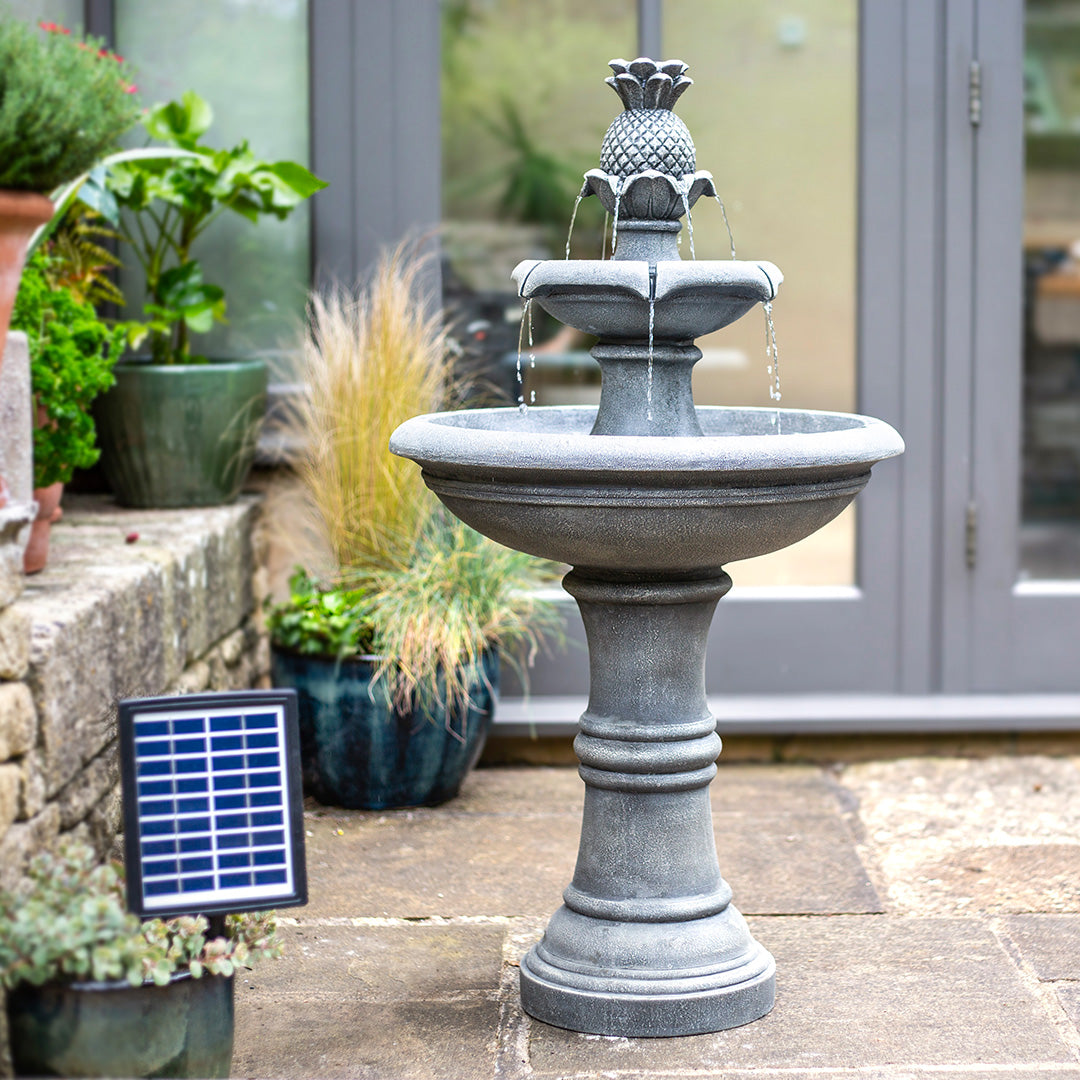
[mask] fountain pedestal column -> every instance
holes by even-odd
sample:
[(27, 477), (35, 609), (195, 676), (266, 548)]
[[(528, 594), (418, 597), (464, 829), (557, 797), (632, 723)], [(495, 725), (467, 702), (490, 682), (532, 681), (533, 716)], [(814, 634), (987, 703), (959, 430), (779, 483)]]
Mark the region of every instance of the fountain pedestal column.
[(705, 644), (715, 605), (732, 584), (725, 573), (693, 580), (646, 580), (594, 575), (579, 568), (563, 582), (579, 604), (589, 641), (591, 693), (574, 746), (587, 789), (580, 846), (574, 877), (543, 938), (520, 964), (524, 1011), (538, 1019), (577, 1031), (626, 1036), (672, 1036), (716, 1031), (747, 1023), (767, 1013), (774, 1003), (775, 966), (771, 957), (752, 937), (718, 868), (708, 790), (721, 744), (705, 699)]

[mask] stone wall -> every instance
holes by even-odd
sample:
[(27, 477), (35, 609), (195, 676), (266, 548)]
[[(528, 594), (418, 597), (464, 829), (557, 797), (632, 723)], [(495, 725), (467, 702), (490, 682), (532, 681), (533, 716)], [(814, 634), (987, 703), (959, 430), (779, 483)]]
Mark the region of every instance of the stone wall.
[(101, 496), (65, 497), (65, 517), (54, 529), (49, 563), (43, 572), (27, 579), (21, 596), (0, 612), (0, 886), (12, 885), (33, 853), (65, 834), (85, 837), (104, 854), (113, 847), (120, 828), (119, 768), (116, 732), (116, 702), (126, 697), (268, 686), (269, 646), (261, 618), (261, 602), (266, 593), (263, 545), (258, 538), (259, 499), (245, 498), (233, 506), (181, 511), (123, 511)]

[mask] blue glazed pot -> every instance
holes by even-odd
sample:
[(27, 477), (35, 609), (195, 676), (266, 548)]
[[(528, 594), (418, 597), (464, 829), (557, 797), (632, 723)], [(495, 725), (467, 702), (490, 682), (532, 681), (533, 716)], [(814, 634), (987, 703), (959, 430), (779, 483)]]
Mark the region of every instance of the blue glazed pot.
[(228, 1077), (232, 1060), (234, 1028), (234, 978), (206, 975), (196, 981), (186, 971), (175, 974), (167, 986), (146, 985), (133, 987), (126, 982), (49, 983), (39, 987), (24, 984), (9, 993), (7, 1006), (13, 1061), (18, 1076), (107, 1077)]
[(384, 679), (372, 684), (373, 659), (334, 660), (273, 648), (271, 668), (273, 685), (297, 690), (301, 751), (305, 791), (322, 803), (352, 809), (382, 809), (443, 803), (457, 794), (465, 777), (479, 758), (492, 722), (499, 681), (499, 656), (494, 649), (483, 654), (480, 674), (469, 687), (470, 706), (464, 715), (436, 704), (407, 713), (394, 708)]

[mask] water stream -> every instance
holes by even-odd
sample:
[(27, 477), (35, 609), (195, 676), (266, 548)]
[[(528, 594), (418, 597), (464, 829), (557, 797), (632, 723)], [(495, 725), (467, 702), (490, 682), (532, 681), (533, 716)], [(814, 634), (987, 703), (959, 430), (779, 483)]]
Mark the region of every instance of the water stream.
[(696, 256), (694, 247), (693, 224), (688, 195), (688, 188), (685, 184), (681, 193), (687, 224), (687, 232), (691, 256), (692, 260), (696, 261)]
[[(768, 362), (767, 371), (770, 378), (769, 396), (779, 406), (782, 397), (780, 367), (772, 309), (772, 300), (762, 302), (766, 324), (766, 357)], [(773, 419), (773, 427), (780, 433), (781, 412), (778, 406)]]
[[(522, 358), (526, 328), (528, 324), (528, 345), (531, 350), (533, 344), (532, 299), (526, 299), (523, 303), (521, 319), (519, 330), (519, 337), (516, 364), (516, 380), (518, 388), (518, 396), (517, 400), (519, 411), (523, 414), (527, 412), (528, 407), (524, 399), (524, 382), (522, 366)], [(530, 368), (535, 368), (535, 354), (529, 353)], [(533, 391), (533, 400), (535, 400), (535, 391)]]
[(732, 231), (723, 201), (717, 193), (713, 196), (719, 204), (724, 224), (729, 238), (730, 252), (731, 259), (735, 261), (736, 255), (736, 249)]
[(571, 244), (571, 240), (578, 209), (583, 197), (580, 193), (576, 198), (570, 221), (568, 233), (565, 248), (565, 259), (570, 260)]
[(655, 301), (654, 297), (650, 295), (649, 304), (648, 347), (647, 390), (647, 420), (651, 425), (653, 418), (652, 405), (653, 391), (654, 356), (654, 329)]
[(616, 191), (612, 231), (612, 255), (614, 256), (617, 245), (617, 234), (619, 218), (620, 201), (623, 188), (623, 182), (620, 177), (616, 182)]

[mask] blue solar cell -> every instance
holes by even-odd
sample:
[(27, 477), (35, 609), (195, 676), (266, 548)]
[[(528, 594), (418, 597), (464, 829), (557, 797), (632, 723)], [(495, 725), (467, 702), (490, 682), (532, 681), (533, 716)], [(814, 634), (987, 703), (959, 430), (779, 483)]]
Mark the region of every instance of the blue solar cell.
[(251, 714), (246, 719), (246, 726), (249, 730), (256, 728), (277, 728), (277, 716), (271, 712), (267, 714)]
[(254, 773), (249, 774), (248, 779), (248, 783), (250, 788), (273, 787), (280, 785), (280, 774), (276, 772)]
[(140, 743), (138, 750), (139, 758), (144, 758), (152, 756), (161, 756), (170, 754), (170, 742), (167, 740), (158, 740)]
[(138, 793), (140, 797), (167, 795), (171, 795), (173, 790), (172, 780), (166, 780), (164, 781), (143, 781), (138, 783)]
[(256, 827), (263, 826), (284, 825), (283, 814), (281, 811), (265, 811), (251, 814), (251, 824)]
[(245, 887), (251, 885), (252, 876), (250, 872), (243, 872), (224, 874), (220, 875), (221, 888)]
[(249, 805), (252, 807), (276, 807), (282, 805), (282, 791), (252, 791), (249, 796)]
[(166, 879), (150, 882), (144, 882), (143, 888), (145, 896), (150, 897), (160, 895), (174, 894), (179, 891), (179, 883), (178, 879)]
[(174, 803), (172, 799), (166, 800), (141, 800), (139, 806), (140, 814), (146, 816), (167, 814), (171, 814), (175, 812)]
[(212, 846), (212, 841), (210, 836), (190, 836), (188, 837), (182, 837), (179, 841), (179, 851), (184, 854), (210, 850)]
[(242, 769), (244, 765), (243, 755), (235, 754), (226, 755), (218, 754), (213, 757), (213, 765), (215, 770), (231, 770)]
[(243, 747), (243, 735), (224, 735), (222, 736), (217, 736), (211, 739), (212, 751), (222, 751), (241, 750)]
[(197, 733), (202, 733), (205, 729), (205, 721), (201, 718), (181, 718), (173, 720), (173, 733), (177, 735)]
[(155, 776), (170, 775), (172, 772), (172, 762), (166, 759), (160, 760), (140, 761), (138, 765), (137, 776)]
[(175, 854), (177, 845), (175, 839), (169, 839), (167, 840), (145, 841), (141, 843), (141, 851), (144, 859), (149, 857)]
[(174, 752), (178, 754), (199, 753), (206, 753), (206, 738), (186, 738), (175, 740)]
[(156, 821), (150, 821), (142, 820), (140, 823), (140, 836), (154, 836), (169, 835), (173, 833), (174, 829), (174, 823), (172, 820)]
[(247, 758), (247, 768), (272, 768), (277, 769), (279, 766), (279, 755), (275, 752), (263, 753), (249, 754)]
[(215, 810), (223, 810), (243, 808), (247, 806), (247, 797), (243, 794), (227, 794), (223, 795), (215, 795), (214, 800), (214, 806)]
[(181, 878), (181, 884), (184, 893), (210, 891), (214, 889), (214, 880), (212, 874), (211, 876), (187, 878)]
[(286, 860), (284, 849), (278, 848), (279, 849), (261, 850), (253, 852), (253, 861), (255, 866), (268, 866), (284, 864)]
[(196, 797), (192, 798), (182, 798), (177, 800), (176, 807), (178, 813), (197, 813), (209, 811), (209, 798), (205, 797), (199, 798)]
[(218, 814), (215, 818), (215, 824), (218, 829), (226, 829), (247, 828), (251, 825), (249, 815), (245, 813), (230, 813), (226, 814)]
[(181, 859), (180, 864), (181, 872), (187, 874), (206, 871), (211, 871), (213, 868), (213, 861), (211, 857), (207, 856), (200, 856)]
[(284, 830), (265, 830), (253, 833), (252, 846), (258, 847), (262, 847), (285, 844), (285, 834)]
[(257, 870), (254, 874), (254, 884), (259, 885), (284, 884), (287, 880), (287, 872), (283, 869), (265, 870)]
[(143, 866), (144, 877), (166, 874), (176, 875), (179, 871), (178, 859), (173, 858), (171, 859), (159, 859), (144, 861)]
[(244, 833), (225, 835), (220, 835), (217, 840), (219, 849), (226, 849), (245, 848), (249, 846), (250, 838), (250, 834)]
[(141, 739), (146, 737), (167, 736), (169, 733), (169, 721), (159, 721), (141, 720), (134, 724), (134, 733), (137, 738)]
[(226, 776), (214, 776), (214, 786), (215, 792), (225, 790), (236, 790), (244, 788), (245, 777), (242, 775), (230, 775)]
[(219, 870), (251, 867), (252, 863), (251, 853), (245, 851), (243, 852), (233, 852), (220, 854), (218, 857), (218, 866)]
[(210, 831), (210, 821), (209, 817), (196, 817), (194, 818), (182, 819), (176, 822), (176, 828), (178, 832), (182, 833), (205, 832)]
[(177, 774), (186, 773), (199, 773), (207, 771), (207, 762), (205, 758), (196, 758), (192, 759), (180, 759), (175, 761), (175, 770)]
[(236, 730), (241, 730), (243, 726), (243, 720), (241, 716), (235, 715), (219, 716), (210, 718), (210, 730), (214, 732)]
[(197, 777), (181, 778), (176, 781), (176, 791), (179, 793), (187, 793), (206, 792), (209, 790), (207, 777)]
[(257, 749), (274, 747), (278, 747), (278, 738), (276, 732), (264, 733), (252, 733), (247, 736), (247, 747), (250, 749)]

